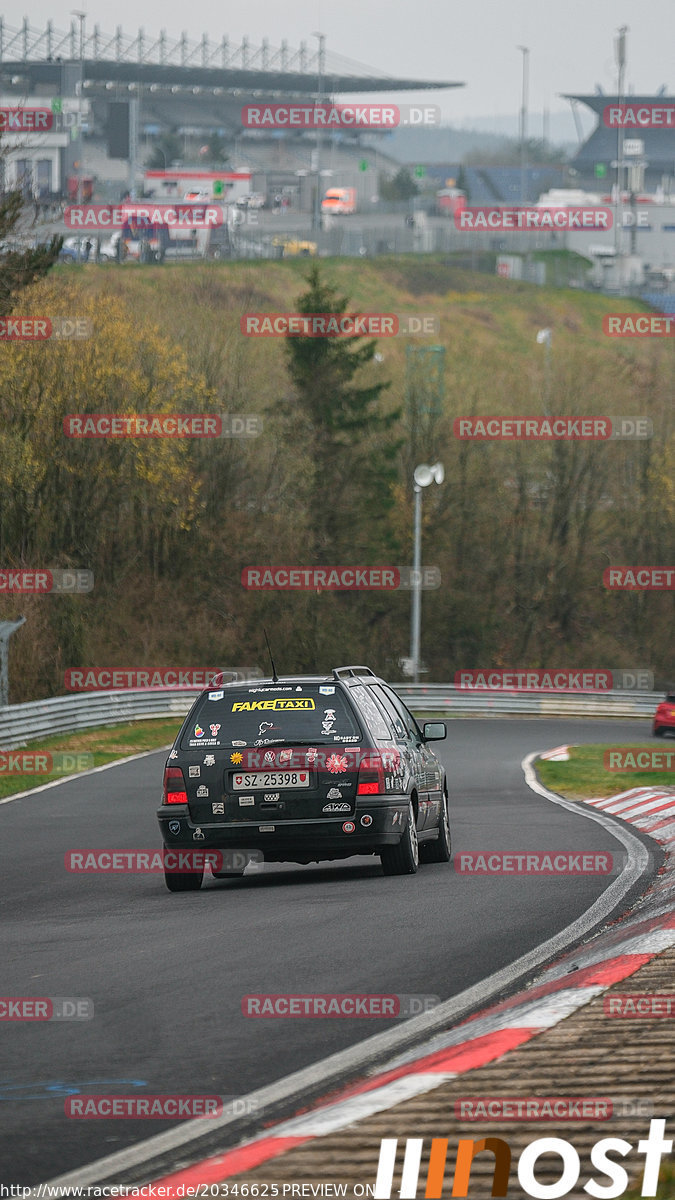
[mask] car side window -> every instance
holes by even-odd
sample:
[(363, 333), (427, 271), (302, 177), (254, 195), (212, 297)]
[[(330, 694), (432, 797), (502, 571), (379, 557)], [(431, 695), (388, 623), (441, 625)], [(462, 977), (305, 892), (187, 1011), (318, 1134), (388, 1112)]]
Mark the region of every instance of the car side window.
[(390, 689), (386, 689), (388, 694), (404, 722), (407, 731), (409, 735), (415, 742), (419, 743), (423, 742), (423, 737), (420, 729), (414, 717), (409, 711), (400, 698)]
[(386, 712), (393, 726), (397, 739), (405, 739), (407, 735), (406, 727), (401, 714), (393, 703), (390, 696), (384, 688), (379, 685), (375, 684), (371, 689)]
[(392, 730), (383, 712), (372, 694), (372, 688), (363, 685), (359, 685), (350, 689), (376, 740), (388, 742), (392, 740), (393, 736)]

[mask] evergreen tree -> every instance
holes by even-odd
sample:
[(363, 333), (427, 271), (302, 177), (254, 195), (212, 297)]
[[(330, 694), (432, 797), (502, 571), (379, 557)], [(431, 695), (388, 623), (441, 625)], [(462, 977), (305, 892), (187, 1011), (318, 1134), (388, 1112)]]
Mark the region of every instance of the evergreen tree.
[[(0, 251), (0, 316), (6, 316), (11, 313), (18, 294), (24, 289), (45, 275), (57, 260), (63, 241), (60, 236), (53, 236), (48, 242), (34, 248)], [(0, 195), (0, 246), (4, 246), (15, 230), (20, 221), (24, 207), (24, 200), (20, 190), (13, 190)]]
[[(374, 361), (376, 341), (360, 344), (362, 337), (322, 337), (294, 336), (287, 338), (286, 351), (294, 394), (282, 404), (288, 435), (306, 452), (305, 494), (310, 560), (314, 564), (367, 561), (364, 556), (386, 562), (395, 548), (388, 518), (394, 503), (393, 486), (397, 478), (395, 459), (401, 443), (392, 435), (401, 410), (383, 412), (380, 399), (389, 382), (379, 382), (357, 387), (355, 376)], [(317, 264), (313, 266), (308, 277), (309, 290), (298, 299), (298, 311), (304, 314), (319, 313), (344, 314), (349, 300), (323, 281)]]

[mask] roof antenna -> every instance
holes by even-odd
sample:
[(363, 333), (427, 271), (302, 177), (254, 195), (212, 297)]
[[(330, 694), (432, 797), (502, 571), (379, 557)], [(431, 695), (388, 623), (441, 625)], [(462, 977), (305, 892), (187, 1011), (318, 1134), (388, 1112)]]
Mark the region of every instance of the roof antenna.
[(263, 626), (263, 631), (265, 638), (269, 655), (272, 668), (272, 678), (274, 683), (278, 683), (278, 678), (275, 666), (269, 641), (265, 628)]

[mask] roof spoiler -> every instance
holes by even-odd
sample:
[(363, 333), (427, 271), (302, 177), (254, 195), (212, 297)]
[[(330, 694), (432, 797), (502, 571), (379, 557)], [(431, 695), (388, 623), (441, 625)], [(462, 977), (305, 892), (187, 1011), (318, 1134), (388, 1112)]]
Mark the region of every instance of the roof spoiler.
[(376, 678), (374, 671), (365, 665), (351, 665), (332, 669), (332, 674), (335, 679), (339, 679), (341, 674), (344, 673), (353, 677), (359, 674), (365, 674)]

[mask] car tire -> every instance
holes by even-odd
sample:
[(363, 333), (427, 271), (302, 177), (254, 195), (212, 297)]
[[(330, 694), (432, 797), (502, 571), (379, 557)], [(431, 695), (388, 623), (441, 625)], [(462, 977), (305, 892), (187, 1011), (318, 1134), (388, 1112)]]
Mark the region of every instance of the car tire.
[(175, 892), (195, 891), (200, 889), (203, 877), (203, 872), (171, 872), (164, 870), (165, 881), (168, 891)]
[(383, 847), (380, 853), (382, 868), (385, 875), (403, 875), (416, 873), (419, 865), (419, 848), (415, 820), (414, 806), (410, 799), (408, 813), (408, 819), (404, 833), (397, 845)]
[(664, 727), (655, 727), (653, 731), (653, 737), (663, 737), (665, 732)]
[(443, 793), (438, 837), (434, 842), (424, 843), (420, 846), (420, 860), (425, 863), (432, 863), (449, 862), (451, 855), (451, 835), (449, 819), (447, 794)]

